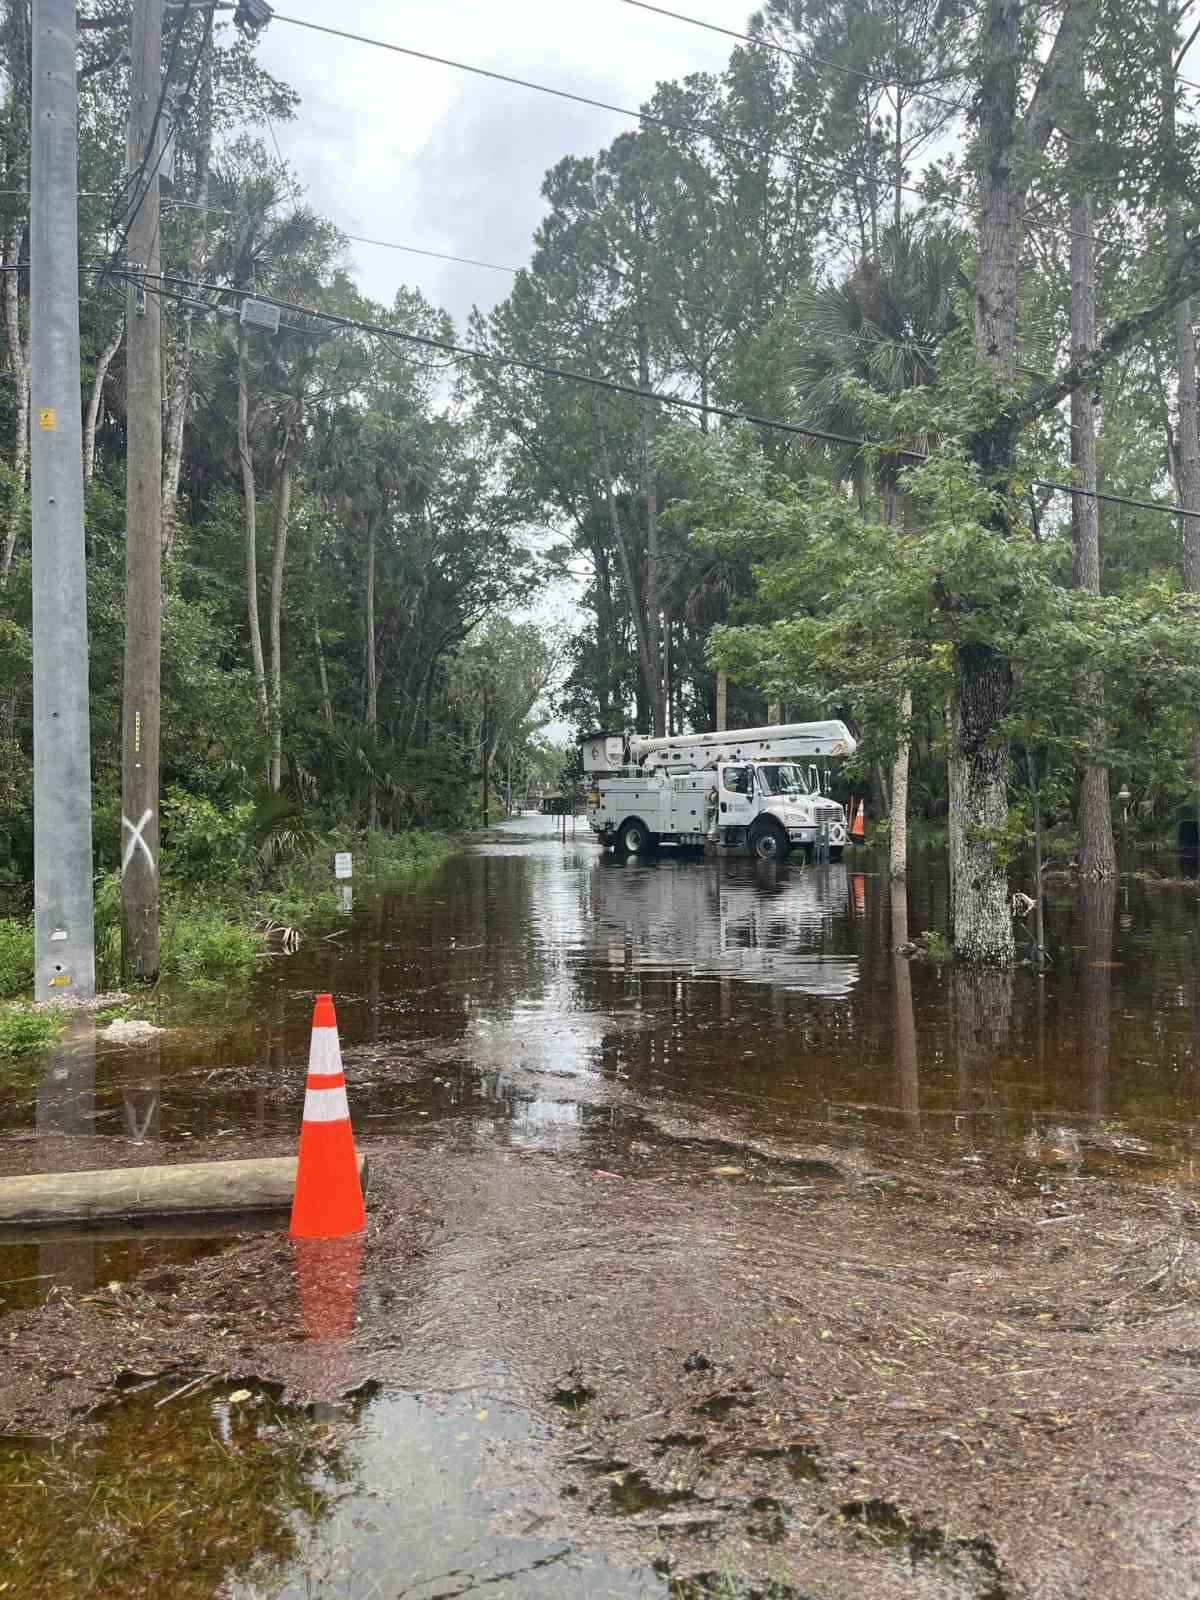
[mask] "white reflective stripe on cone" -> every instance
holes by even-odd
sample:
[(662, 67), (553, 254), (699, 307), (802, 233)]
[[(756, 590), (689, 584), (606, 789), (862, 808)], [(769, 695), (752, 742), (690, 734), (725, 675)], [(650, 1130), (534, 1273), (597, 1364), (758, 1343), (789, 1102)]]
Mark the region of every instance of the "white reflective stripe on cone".
[(304, 1122), (335, 1122), (349, 1119), (349, 1108), (346, 1090), (344, 1086), (330, 1089), (306, 1089)]
[(337, 1029), (320, 1027), (312, 1029), (308, 1072), (312, 1074), (336, 1074), (342, 1071), (341, 1053)]

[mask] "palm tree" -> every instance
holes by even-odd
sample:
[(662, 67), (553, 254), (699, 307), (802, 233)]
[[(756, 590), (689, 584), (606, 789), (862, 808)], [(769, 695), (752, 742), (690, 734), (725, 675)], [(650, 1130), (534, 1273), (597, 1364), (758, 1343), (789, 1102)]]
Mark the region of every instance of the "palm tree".
[[(956, 296), (965, 286), (966, 234), (951, 225), (907, 219), (880, 232), (878, 253), (862, 258), (842, 280), (808, 285), (794, 296), (787, 312), (787, 333), (795, 349), (789, 378), (801, 419), (829, 431), (860, 438), (870, 425), (843, 382), (848, 376), (859, 379), (879, 395), (894, 395), (935, 382), (939, 351), (957, 326)], [(890, 868), (895, 878), (906, 872), (909, 742), (904, 735), (893, 762), (890, 804)], [(901, 485), (905, 454), (879, 457), (873, 469), (886, 523), (906, 529), (912, 528), (913, 508)], [(854, 483), (865, 513), (868, 473), (862, 450), (846, 446), (835, 459), (839, 475)], [(907, 731), (912, 712), (911, 694), (906, 688), (900, 702), (901, 727)], [(925, 453), (934, 441), (918, 436), (905, 441), (906, 450)]]

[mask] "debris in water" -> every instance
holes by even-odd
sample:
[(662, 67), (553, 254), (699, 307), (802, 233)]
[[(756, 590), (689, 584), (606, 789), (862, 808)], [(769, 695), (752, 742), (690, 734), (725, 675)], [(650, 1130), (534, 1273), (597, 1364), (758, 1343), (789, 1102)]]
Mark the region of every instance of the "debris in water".
[(130, 1019), (116, 1018), (103, 1029), (100, 1036), (104, 1041), (122, 1044), (134, 1044), (144, 1042), (163, 1034), (168, 1030), (141, 1019)]

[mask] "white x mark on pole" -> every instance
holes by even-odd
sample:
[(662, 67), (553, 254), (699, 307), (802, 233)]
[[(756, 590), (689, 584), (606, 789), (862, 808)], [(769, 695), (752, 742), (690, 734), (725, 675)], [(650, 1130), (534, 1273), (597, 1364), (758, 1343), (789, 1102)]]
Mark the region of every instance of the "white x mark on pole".
[(154, 815), (152, 808), (147, 808), (140, 821), (136, 826), (123, 816), (122, 821), (123, 828), (129, 830), (130, 838), (125, 848), (122, 859), (122, 876), (127, 869), (134, 855), (139, 848), (144, 854), (150, 871), (154, 873), (156, 869), (154, 858), (149, 846), (143, 836), (143, 831)]

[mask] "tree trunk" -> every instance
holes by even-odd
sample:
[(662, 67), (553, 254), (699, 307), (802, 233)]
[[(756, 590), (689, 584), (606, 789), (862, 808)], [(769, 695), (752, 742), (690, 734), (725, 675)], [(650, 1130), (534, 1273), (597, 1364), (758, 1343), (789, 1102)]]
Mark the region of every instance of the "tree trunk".
[(905, 688), (901, 697), (899, 712), (903, 730), (892, 765), (891, 778), (889, 842), (889, 867), (892, 879), (904, 878), (907, 870), (907, 836), (910, 742), (907, 732), (911, 722), (913, 706), (911, 692)]
[[(650, 669), (653, 675), (650, 685), (655, 738), (666, 735), (666, 708), (660, 645), (661, 607), (659, 588), (659, 569), (660, 563), (657, 477), (651, 457), (651, 414), (653, 402), (644, 398), (641, 403), (639, 430), (639, 454), (646, 513), (646, 536), (647, 540), (645, 592)], [(650, 389), (649, 339), (647, 323), (643, 320), (638, 322), (638, 348), (639, 386), (644, 393)]]
[(85, 419), (83, 442), (83, 468), (85, 480), (90, 481), (94, 475), (95, 441), (104, 383), (110, 366), (121, 344), (124, 334), (124, 323), (122, 322), (98, 358)]
[[(1095, 391), (1090, 384), (1077, 388), (1071, 396), (1072, 454), (1075, 484), (1091, 493), (1072, 496), (1072, 523), (1075, 549), (1074, 580), (1077, 588), (1094, 595), (1100, 594), (1100, 510), (1094, 491), (1098, 488)], [(1085, 357), (1096, 345), (1096, 292), (1091, 199), (1085, 195), (1074, 196), (1071, 207), (1072, 361)], [(1107, 766), (1089, 764), (1082, 770), (1079, 796), (1080, 872), (1086, 878), (1114, 877), (1116, 864)], [(1105, 688), (1101, 674), (1087, 673), (1081, 685), (1083, 703), (1102, 712)], [(1107, 735), (1102, 713), (1089, 720), (1088, 743), (1094, 749), (1103, 748)], [(1076, 89), (1082, 98), (1085, 88), (1082, 58), (1077, 65)]]
[[(1196, 345), (1190, 300), (1181, 303), (1175, 311), (1175, 340), (1177, 373), (1178, 433), (1178, 503), (1187, 515), (1181, 516), (1181, 565), (1184, 590), (1200, 593), (1200, 401), (1198, 397)], [(1177, 144), (1174, 59), (1177, 42), (1171, 0), (1158, 0), (1164, 45), (1162, 95), (1164, 145), (1169, 157), (1174, 155)], [(1168, 254), (1179, 254), (1184, 234), (1180, 203), (1173, 199), (1168, 204), (1166, 233)], [(1200, 814), (1200, 726), (1193, 733), (1192, 766), (1196, 808)]]
[(241, 327), (238, 338), (238, 446), (242, 477), (244, 502), (247, 608), (251, 661), (257, 702), (262, 720), (266, 723), (268, 708), (265, 669), (259, 615), (257, 580), (257, 517), (255, 472), (249, 437), (249, 379), (248, 338), (246, 329)]
[[(949, 758), (949, 817), (954, 900), (952, 915), (955, 954), (975, 962), (1011, 962), (1014, 950), (1005, 871), (997, 862), (994, 833), (1006, 823), (1008, 748), (998, 731), (1009, 706), (1011, 679), (1010, 665), (987, 646), (971, 643), (956, 646)], [(1021, 156), (1017, 115), (1021, 54), (1021, 0), (988, 0), (982, 38), (982, 69), (979, 100), (981, 218), (975, 300), (975, 348), (978, 361), (999, 391), (1010, 390), (1015, 382), (1019, 244), (1025, 177), (1017, 174)], [(987, 484), (1008, 476), (1014, 456), (1013, 430), (1002, 416), (972, 440), (972, 453)], [(1007, 510), (1002, 501), (993, 515), (995, 536), (1007, 536)]]
[[(911, 691), (906, 688), (901, 695), (899, 706), (900, 735), (892, 765), (889, 804), (889, 869), (892, 879), (904, 878), (907, 870), (907, 836), (910, 742), (909, 729), (913, 710)], [(911, 508), (908, 496), (901, 491), (893, 476), (889, 472), (882, 485), (885, 523), (908, 530)]]
[(13, 377), (16, 405), (15, 434), (13, 450), (13, 484), (3, 548), (0, 558), (0, 585), (6, 580), (11, 568), (24, 515), (29, 454), (29, 387), (30, 355), (28, 342), (21, 337), (19, 273), (15, 268), (19, 265), (25, 234), (25, 222), (21, 221), (14, 224), (5, 241), (4, 265), (14, 269), (4, 273), (4, 298), (9, 367)]
[(324, 650), (319, 621), (314, 619), (313, 627), (323, 713), (325, 720), (332, 726), (334, 720)]
[(282, 699), (281, 607), (292, 494), (293, 472), (290, 441), (285, 441), (280, 467), (277, 494), (277, 507), (269, 606), (271, 726), (271, 749), (269, 784), (272, 792), (279, 792), (282, 772)]
[(985, 645), (960, 645), (956, 652), (951, 721), (949, 830), (953, 879), (953, 935), (956, 955), (973, 962), (1012, 962), (1014, 948), (1005, 871), (996, 863), (996, 836), (1007, 821), (1007, 744), (995, 734), (1008, 709), (1012, 684), (1010, 664)]
[[(366, 726), (373, 739), (377, 730), (377, 662), (375, 628), (375, 517), (368, 511), (366, 522), (367, 546), (364, 629), (365, 639), (367, 690), (366, 698)], [(372, 770), (369, 799), (369, 828), (377, 827), (377, 795), (372, 752)]]
[(598, 389), (593, 394), (595, 419), (611, 529), (628, 593), (630, 612), (634, 627), (643, 688), (652, 716), (657, 716), (659, 682), (655, 654), (651, 647), (646, 611), (640, 589), (635, 580), (634, 568), (617, 507), (611, 460)]
[(715, 732), (726, 732), (728, 725), (728, 673), (723, 669), (718, 669), (716, 677), (716, 705)]
[[(195, 308), (182, 307), (182, 328), (175, 347), (175, 358), (168, 401), (163, 476), (163, 504), (162, 521), (164, 553), (168, 558), (173, 553), (177, 530), (179, 484), (181, 475), (186, 420), (191, 401)], [(203, 279), (206, 259), (208, 194), (213, 136), (213, 34), (215, 9), (211, 4), (206, 11), (197, 97), (197, 132), (195, 208), (190, 227), (191, 238), (187, 274), (194, 280)]]

